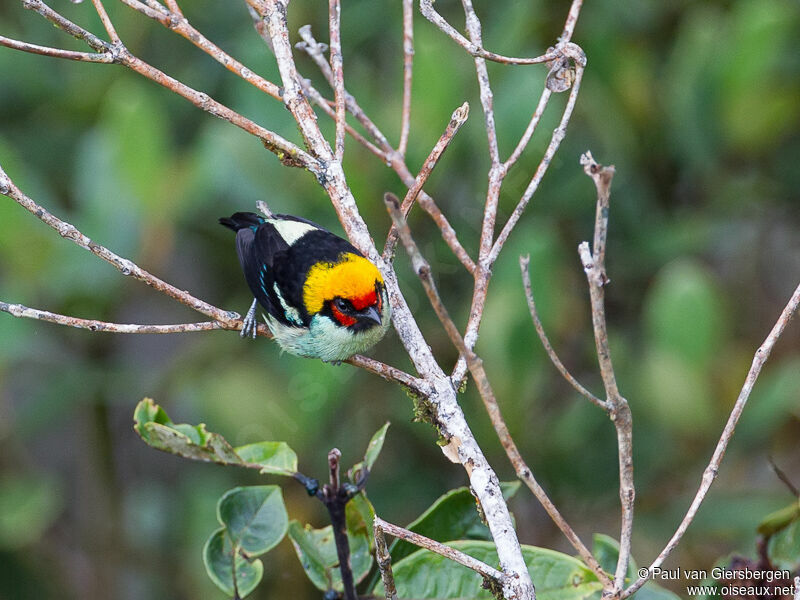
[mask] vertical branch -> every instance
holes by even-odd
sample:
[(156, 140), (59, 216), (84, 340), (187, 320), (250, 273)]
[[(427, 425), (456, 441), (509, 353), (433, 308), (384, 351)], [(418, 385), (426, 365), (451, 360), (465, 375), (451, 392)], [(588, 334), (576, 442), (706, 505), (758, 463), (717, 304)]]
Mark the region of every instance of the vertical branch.
[(374, 527), (374, 534), (376, 546), (376, 560), (384, 587), (386, 600), (398, 600), (397, 592), (392, 569), (391, 558), (387, 545), (383, 530), (377, 523)]
[(605, 272), (605, 246), (607, 233), (610, 187), (615, 170), (613, 166), (603, 167), (595, 162), (589, 151), (580, 158), (584, 170), (593, 180), (597, 189), (597, 205), (593, 250), (590, 254), (588, 243), (584, 241), (579, 247), (580, 257), (589, 283), (593, 328), (599, 365), (606, 393), (606, 401), (610, 417), (616, 428), (618, 445), (621, 513), (620, 550), (614, 578), (614, 594), (619, 595), (623, 588), (630, 558), (635, 494), (632, 454), (632, 417), (627, 401), (619, 392), (609, 349), (607, 327), (604, 306), (604, 287), (609, 281)]
[(341, 5), (340, 0), (329, 0), (330, 61), (333, 80), (335, 111), (335, 157), (337, 161), (341, 161), (343, 156), (344, 148), (346, 113), (344, 80), (343, 75), (343, 63), (341, 45)]
[(354, 578), (350, 562), (350, 551), (347, 531), (345, 507), (349, 499), (346, 491), (340, 486), (339, 467), (339, 462), (341, 458), (341, 452), (335, 448), (329, 452), (328, 457), (330, 483), (325, 485), (321, 493), (321, 498), (329, 513), (336, 547), (345, 600), (357, 600)]
[(404, 158), (406, 153), (410, 129), (410, 117), (414, 50), (413, 27), (413, 0), (403, 0), (403, 51), (404, 55), (403, 74), (403, 96), (402, 107), (400, 140), (398, 145), (397, 152)]

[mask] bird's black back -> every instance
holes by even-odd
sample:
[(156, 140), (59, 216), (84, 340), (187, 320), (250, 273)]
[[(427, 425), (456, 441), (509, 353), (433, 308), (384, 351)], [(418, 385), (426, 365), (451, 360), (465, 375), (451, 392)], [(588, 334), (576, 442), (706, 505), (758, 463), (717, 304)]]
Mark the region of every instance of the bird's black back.
[[(310, 225), (314, 228), (305, 233), (290, 244), (272, 223), (255, 213), (237, 212), (229, 218), (220, 218), (219, 223), (236, 231), (237, 253), (248, 284), (254, 296), (266, 311), (284, 325), (309, 326), (310, 318), (303, 301), (303, 288), (309, 268), (320, 262), (337, 262), (341, 254), (349, 252), (362, 256), (350, 243), (308, 220), (288, 215), (275, 215), (271, 219), (293, 221)], [(297, 310), (301, 322), (294, 321), (284, 308), (275, 290), (276, 284), (286, 304)]]

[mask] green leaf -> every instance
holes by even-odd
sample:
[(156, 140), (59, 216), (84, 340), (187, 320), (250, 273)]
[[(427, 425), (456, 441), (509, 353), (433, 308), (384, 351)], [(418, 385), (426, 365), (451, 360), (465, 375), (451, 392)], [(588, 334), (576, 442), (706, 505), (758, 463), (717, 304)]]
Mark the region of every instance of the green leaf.
[(763, 536), (768, 537), (787, 527), (794, 522), (800, 520), (800, 502), (794, 502), (788, 506), (773, 512), (766, 516), (758, 526), (758, 533)]
[(288, 518), (280, 487), (274, 485), (235, 487), (220, 497), (217, 507), (217, 512), (220, 523), (226, 526), (229, 537), (234, 545), (241, 548), (247, 555), (258, 556), (270, 550), (282, 540), (288, 530)]
[(795, 519), (792, 523), (775, 534), (770, 539), (768, 545), (767, 553), (772, 563), (776, 569), (786, 569), (796, 573), (800, 567), (800, 519), (795, 516)]
[[(616, 570), (619, 553), (619, 542), (615, 539), (607, 535), (596, 533), (593, 537), (593, 542), (592, 553), (599, 563), (605, 572), (613, 576)], [(636, 576), (637, 569), (635, 560), (631, 557), (629, 561), (628, 571), (626, 577), (629, 578)]]
[(233, 546), (225, 528), (223, 527), (214, 532), (205, 544), (203, 551), (203, 560), (208, 574), (212, 581), (225, 593), (229, 596), (233, 596), (237, 590), (240, 598), (244, 598), (252, 592), (261, 580), (263, 573), (263, 564), (258, 558), (248, 562), (237, 550), (235, 558), (236, 566), (236, 585), (234, 585), (233, 569), (234, 553)]
[(372, 437), (365, 452), (364, 459), (352, 467), (348, 472), (349, 477), (354, 483), (361, 477), (361, 473), (365, 470), (370, 471), (382, 449), (387, 431), (390, 424), (388, 420)]
[(164, 410), (149, 398), (144, 398), (137, 406), (134, 413), (135, 429), (144, 442), (154, 448), (191, 459), (236, 466), (249, 466), (256, 464), (261, 466), (261, 473), (292, 475), (297, 471), (297, 457), (293, 450), (284, 442), (263, 442), (251, 444), (234, 449), (221, 435), (207, 431), (205, 424), (194, 425), (173, 423)]
[(262, 465), (261, 473), (267, 473), (291, 476), (298, 471), (298, 462), (296, 453), (284, 442), (274, 442), (264, 441), (234, 448), (236, 453), (244, 462)]
[[(407, 529), (438, 541), (462, 540), (466, 539), (491, 540), (490, 531), (481, 520), (474, 498), (467, 487), (461, 487), (450, 491), (440, 497), (414, 521), (408, 525)], [(391, 546), (391, 559), (396, 562), (415, 551), (417, 546), (397, 539)], [(500, 483), (504, 498), (509, 499), (519, 490), (521, 482), (515, 481)]]
[[(492, 600), (492, 594), (481, 587), (482, 577), (473, 571), (439, 555), (426, 550), (419, 550), (392, 566), (399, 597), (421, 599), (433, 598), (442, 599), (451, 598)], [(579, 560), (562, 553), (531, 546), (522, 546), (523, 556), (534, 581), (537, 600), (600, 600), (602, 586), (593, 573)], [(447, 544), (489, 565), (497, 565), (498, 559), (494, 543), (485, 541), (458, 541)], [(382, 592), (382, 584), (378, 583), (372, 592), (379, 596)]]
[[(343, 591), (338, 559), (333, 533), (332, 525), (318, 530), (307, 525), (303, 527), (298, 521), (293, 520), (289, 525), (288, 533), (302, 566), (312, 583), (322, 591), (332, 590)], [(348, 539), (350, 550), (350, 562), (355, 582), (358, 583), (366, 577), (372, 565), (372, 555), (370, 549), (370, 541), (363, 526), (359, 526), (359, 519), (353, 516), (350, 507), (352, 502), (347, 504)], [(351, 525), (355, 525), (355, 529), (351, 529)]]

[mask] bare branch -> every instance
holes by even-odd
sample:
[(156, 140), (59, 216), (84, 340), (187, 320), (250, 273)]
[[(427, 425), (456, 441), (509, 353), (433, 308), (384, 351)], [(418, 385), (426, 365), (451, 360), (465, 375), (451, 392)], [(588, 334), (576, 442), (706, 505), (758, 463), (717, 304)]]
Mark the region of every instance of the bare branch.
[(329, 0), (330, 61), (331, 70), (333, 79), (334, 99), (336, 109), (335, 124), (335, 159), (341, 161), (343, 156), (345, 132), (346, 112), (341, 41), (341, 7), (340, 0)]
[(420, 11), (423, 16), (435, 25), (473, 56), (496, 62), (515, 65), (523, 65), (540, 64), (553, 59), (558, 54), (554, 53), (547, 53), (538, 57), (528, 58), (519, 58), (509, 57), (490, 52), (484, 49), (479, 45), (467, 39), (454, 28), (434, 9), (432, 0), (420, 0)]
[(401, 370), (371, 358), (360, 355), (355, 355), (343, 362), (345, 362), (368, 371), (383, 378), (387, 381), (393, 382), (407, 388), (416, 394), (422, 397), (427, 397), (431, 392), (431, 387), (426, 381), (413, 376)]
[(159, 279), (130, 261), (114, 253), (85, 236), (72, 225), (54, 216), (27, 196), (17, 187), (0, 166), (0, 193), (12, 199), (59, 233), (62, 237), (71, 241), (109, 263), (123, 274), (139, 280), (183, 304), (218, 321), (229, 324), (241, 318), (236, 312), (221, 310)]
[(385, 521), (376, 515), (374, 522), (375, 529), (418, 546), (445, 557), (497, 582), (501, 582), (508, 577), (496, 569), (458, 550), (409, 530)]
[[(404, 217), (408, 214), (430, 175), (455, 135), (468, 117), (469, 111), (469, 106), (466, 102), (454, 111), (445, 130), (429, 154), (413, 184), (409, 189), (400, 207), (401, 212)], [(474, 269), (474, 264), (455, 236), (454, 230), (452, 235), (448, 235), (451, 239), (450, 245), (454, 252), (462, 261), (470, 272)], [(393, 253), (398, 239), (396, 225), (393, 223), (388, 234), (383, 254), (385, 259), (389, 259)], [(432, 205), (438, 210), (432, 200), (428, 197), (425, 202), (429, 207)], [(445, 231), (441, 230), (444, 237)]]
[(510, 433), (504, 420), (480, 358), (471, 349), (467, 348), (461, 336), (443, 304), (434, 283), (429, 265), (420, 252), (400, 211), (396, 199), (391, 194), (387, 194), (384, 200), (396, 225), (401, 239), (434, 310), (453, 344), (465, 359), (499, 439), (519, 478), (525, 482), (585, 562), (595, 573), (600, 580), (605, 583), (609, 581), (599, 564), (571, 527), (562, 516), (535, 478), (522, 457)]
[(179, 6), (176, 0), (165, 0), (167, 6), (171, 12), (178, 15), (182, 18), (184, 16), (182, 11)]
[(276, 154), (283, 163), (290, 166), (301, 166), (317, 174), (320, 165), (314, 158), (294, 144), (275, 133), (268, 130), (211, 98), (208, 94), (196, 90), (169, 76), (133, 55), (123, 46), (109, 44), (55, 12), (41, 0), (26, 0), (25, 6), (37, 12), (63, 30), (73, 36), (84, 41), (91, 47), (99, 52), (107, 52), (113, 55), (116, 62), (125, 66), (185, 98), (196, 106), (213, 115), (229, 122), (261, 139), (266, 148)]
[[(500, 161), (493, 105), (493, 94), (490, 84), (485, 59), (476, 55), (474, 61), (479, 85), (481, 102), (484, 112), (485, 128), (487, 133), (489, 152), (492, 168), (496, 168)], [(477, 47), (482, 47), (482, 33), (481, 24), (474, 9), (471, 0), (462, 0), (462, 5), (465, 13), (466, 27), (472, 43)]]
[(494, 262), (506, 241), (528, 204), (539, 185), (553, 157), (566, 133), (566, 129), (572, 114), (580, 87), (586, 60), (583, 52), (576, 44), (568, 43), (561, 48), (564, 55), (572, 59), (575, 65), (575, 76), (566, 106), (558, 127), (554, 130), (551, 140), (539, 165), (532, 179), (519, 202), (495, 241), (489, 256), (490, 263)]
[(39, 320), (75, 328), (85, 329), (96, 332), (122, 333), (129, 334), (164, 334), (194, 332), (225, 329), (230, 330), (241, 329), (241, 322), (231, 321), (225, 323), (217, 321), (163, 325), (122, 324), (72, 317), (27, 307), (20, 304), (10, 304), (0, 300), (0, 312), (5, 312), (17, 318), (27, 318)]
[(376, 550), (376, 560), (384, 587), (386, 600), (398, 600), (391, 562), (391, 556), (389, 552), (383, 530), (376, 522), (374, 525), (374, 534)]
[(535, 130), (548, 103), (552, 93), (546, 86), (542, 92), (539, 102), (523, 135), (512, 153), (503, 165), (503, 169), (506, 171), (515, 164), (528, 144)]
[(52, 57), (84, 62), (103, 63), (108, 64), (116, 62), (113, 56), (110, 52), (91, 53), (92, 52), (80, 52), (42, 46), (22, 41), (15, 40), (4, 36), (0, 36), (0, 45), (10, 48), (30, 53)]
[(519, 262), (522, 275), (525, 294), (533, 323), (542, 344), (551, 361), (562, 375), (573, 387), (577, 391), (591, 402), (601, 408), (607, 411), (608, 407), (605, 402), (590, 392), (576, 380), (564, 365), (553, 348), (545, 332), (538, 314), (534, 299), (529, 271), (530, 256), (521, 256)]
[(177, 11), (170, 9), (169, 11), (157, 4), (153, 7), (146, 6), (137, 0), (119, 0), (131, 8), (160, 23), (164, 26), (182, 36), (226, 68), (273, 98), (281, 100), (279, 87), (251, 70), (222, 50), (193, 27), (183, 15), (175, 4)]
[(613, 166), (604, 167), (596, 163), (588, 151), (581, 158), (585, 173), (592, 178), (597, 189), (597, 203), (594, 236), (594, 245), (590, 254), (587, 241), (579, 245), (579, 252), (589, 285), (593, 328), (599, 365), (606, 393), (606, 404), (617, 433), (619, 466), (621, 514), (620, 548), (614, 580), (614, 593), (619, 594), (623, 588), (630, 558), (635, 496), (632, 450), (632, 416), (627, 401), (619, 392), (609, 349), (607, 327), (604, 306), (604, 287), (608, 282), (605, 270), (605, 253), (609, 208), (610, 187), (615, 171)]
[(400, 141), (397, 150), (400, 155), (405, 157), (406, 153), (410, 129), (410, 115), (412, 94), (413, 64), (414, 50), (413, 27), (413, 0), (402, 0), (403, 12), (403, 44), (404, 60), (403, 71), (404, 75), (403, 80), (403, 101), (402, 105)]
[(722, 459), (757, 379), (773, 348), (800, 307), (800, 285), (798, 285), (766, 339), (757, 350), (740, 392), (714, 451), (711, 459), (703, 474), (699, 488), (687, 512), (673, 535), (665, 547), (649, 567), (648, 576), (640, 578), (623, 591), (621, 598), (631, 597), (647, 580), (652, 572), (662, 564), (677, 546), (696, 515), (708, 491), (716, 478)]
[(559, 43), (565, 43), (571, 41), (574, 30), (584, 0), (573, 0), (565, 24), (562, 34), (559, 38)]
[(102, 0), (91, 0), (99, 17), (112, 43), (116, 45), (121, 44), (121, 40), (102, 3)]

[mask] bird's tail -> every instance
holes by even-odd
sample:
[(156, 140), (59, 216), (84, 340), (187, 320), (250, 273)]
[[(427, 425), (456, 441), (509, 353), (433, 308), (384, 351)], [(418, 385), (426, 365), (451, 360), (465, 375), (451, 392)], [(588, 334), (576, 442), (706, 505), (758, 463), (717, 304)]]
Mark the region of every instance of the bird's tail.
[(238, 231), (241, 229), (253, 227), (257, 227), (264, 222), (264, 218), (254, 213), (248, 212), (238, 212), (233, 214), (230, 218), (223, 217), (218, 220), (220, 224), (234, 231)]

